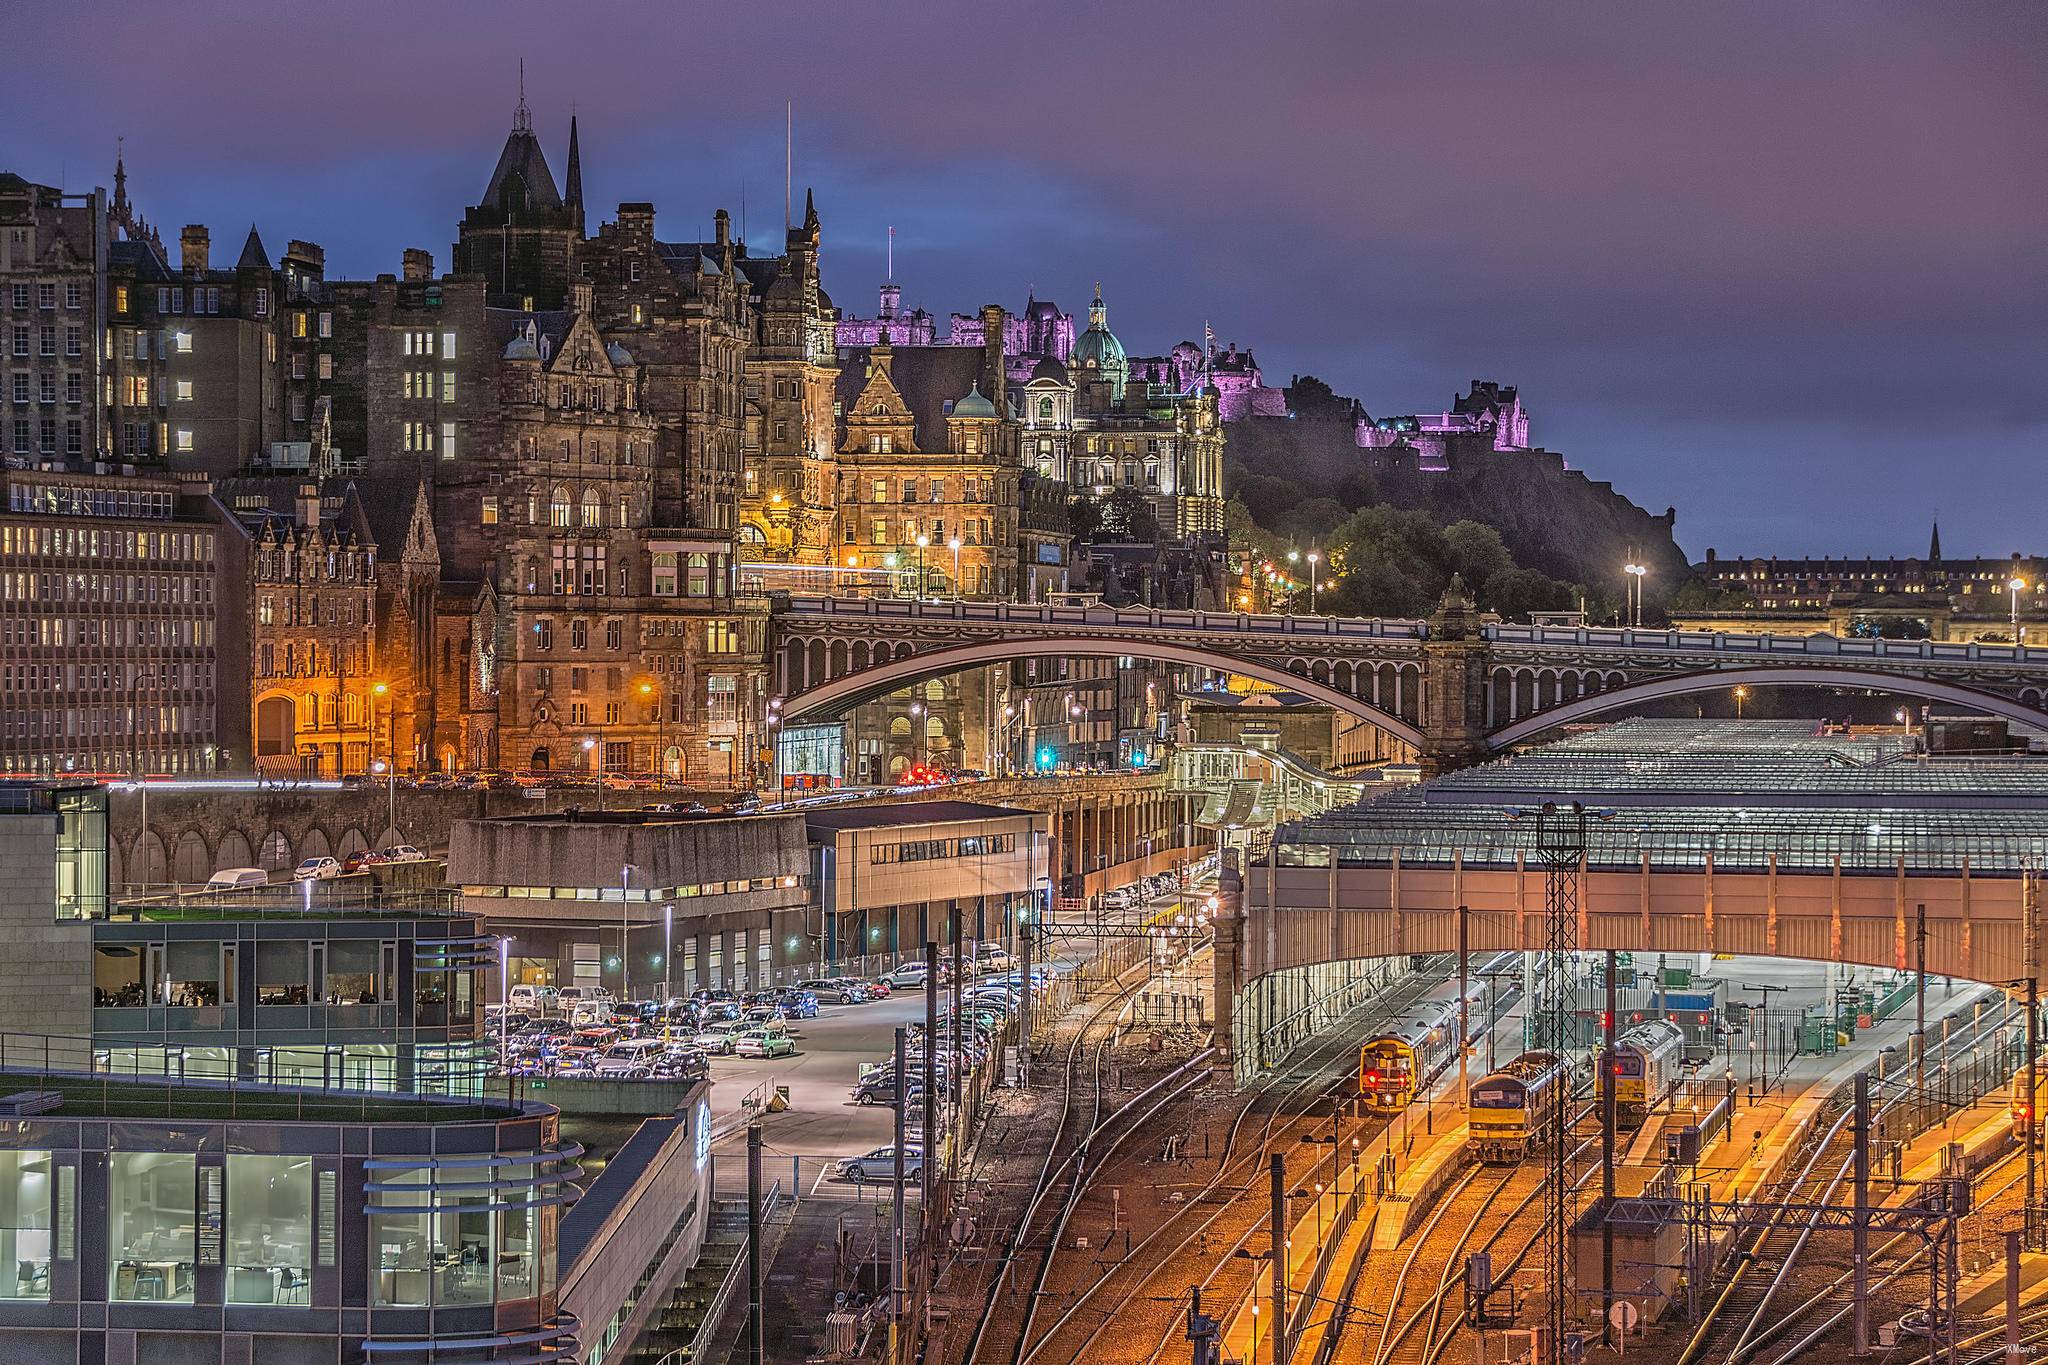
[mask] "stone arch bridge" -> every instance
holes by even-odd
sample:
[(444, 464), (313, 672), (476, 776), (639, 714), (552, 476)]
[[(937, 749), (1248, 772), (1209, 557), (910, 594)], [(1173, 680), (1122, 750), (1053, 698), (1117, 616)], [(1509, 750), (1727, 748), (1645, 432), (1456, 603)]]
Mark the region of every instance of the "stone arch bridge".
[(1046, 655), (1147, 658), (1238, 673), (1299, 691), (1382, 729), (1414, 749), (1428, 772), (1464, 767), (1563, 725), (1662, 698), (1748, 686), (1827, 686), (1882, 690), (2048, 727), (2048, 649), (1977, 643), (1779, 636), (1692, 631), (1487, 625), (1454, 588), (1429, 620), (1392, 620), (1079, 606), (776, 595), (771, 636), (776, 690), (785, 717), (837, 714), (917, 681), (963, 669)]

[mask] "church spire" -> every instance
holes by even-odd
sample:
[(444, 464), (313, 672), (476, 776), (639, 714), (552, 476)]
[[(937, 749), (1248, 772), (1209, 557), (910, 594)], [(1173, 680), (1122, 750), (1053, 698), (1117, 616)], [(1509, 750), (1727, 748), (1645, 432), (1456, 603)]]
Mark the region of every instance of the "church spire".
[(516, 106), (513, 127), (513, 133), (532, 133), (531, 115), (524, 94), (524, 61), (521, 57), (518, 66), (518, 101)]
[(110, 210), (111, 221), (125, 232), (130, 228), (132, 210), (127, 191), (124, 157), (125, 137), (117, 137), (117, 158), (114, 182), (115, 188)]
[(583, 215), (583, 196), (577, 121), (576, 115), (572, 112), (566, 168), (564, 204), (575, 213), (580, 229)]
[(1935, 519), (1932, 524), (1930, 547), (1928, 554), (1930, 563), (1939, 563), (1942, 558), (1938, 519)]

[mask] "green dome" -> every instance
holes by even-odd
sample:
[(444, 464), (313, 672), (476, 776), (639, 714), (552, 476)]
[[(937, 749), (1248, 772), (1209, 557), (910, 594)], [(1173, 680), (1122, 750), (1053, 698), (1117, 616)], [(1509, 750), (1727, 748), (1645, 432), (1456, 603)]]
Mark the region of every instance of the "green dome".
[(989, 399), (979, 393), (978, 383), (970, 387), (970, 393), (955, 402), (950, 415), (955, 418), (983, 418), (992, 419), (998, 416), (995, 406)]
[(1092, 325), (1077, 340), (1072, 355), (1072, 364), (1077, 367), (1093, 367), (1105, 370), (1123, 370), (1126, 364), (1125, 351), (1118, 338), (1104, 326)]

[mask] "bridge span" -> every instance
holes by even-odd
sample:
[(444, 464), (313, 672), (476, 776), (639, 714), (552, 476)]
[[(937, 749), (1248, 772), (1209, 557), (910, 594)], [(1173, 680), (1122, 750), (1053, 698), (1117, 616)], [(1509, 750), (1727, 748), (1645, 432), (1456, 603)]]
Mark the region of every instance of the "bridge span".
[(1298, 691), (1379, 728), (1415, 749), (1431, 773), (1464, 767), (1561, 726), (1663, 698), (1736, 687), (1811, 686), (1875, 689), (2048, 727), (2048, 649), (1995, 644), (1757, 635), (1698, 631), (1533, 627), (1484, 622), (1455, 580), (1428, 620), (1393, 620), (1039, 604), (775, 595), (771, 633), (776, 688), (786, 716), (832, 715), (920, 680), (960, 670), (1049, 655), (1146, 658), (1240, 674)]
[(1331, 964), (1457, 949), (1462, 905), (1471, 950), (1543, 950), (1547, 937), (1546, 880), (1530, 815), (1545, 802), (1588, 806), (1575, 918), (1582, 950), (1776, 956), (1913, 970), (1922, 944), (1928, 973), (2007, 986), (2045, 973), (2038, 918), (2041, 870), (2048, 855), (2048, 760), (2023, 757), (1934, 759), (1907, 752), (1901, 740), (1818, 735), (1810, 723), (1632, 720), (1507, 760), (1482, 765), (1282, 828), (1219, 911), (1216, 993), (1220, 1015), (1252, 989), (1270, 989), (1305, 968), (1327, 975)]

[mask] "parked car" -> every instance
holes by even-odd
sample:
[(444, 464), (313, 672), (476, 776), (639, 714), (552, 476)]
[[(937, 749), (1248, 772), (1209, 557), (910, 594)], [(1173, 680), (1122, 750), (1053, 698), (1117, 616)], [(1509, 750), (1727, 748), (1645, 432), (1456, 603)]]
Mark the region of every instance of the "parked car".
[[(927, 982), (927, 966), (922, 960), (903, 963), (878, 979), (895, 989), (922, 990)], [(942, 965), (939, 974), (939, 980), (945, 983), (948, 973)]]
[(882, 977), (863, 982), (868, 988), (871, 996), (877, 996), (881, 998), (888, 998), (892, 993), (892, 987), (886, 977)]
[(658, 1039), (636, 1038), (618, 1041), (605, 1050), (596, 1060), (594, 1069), (599, 1076), (644, 1076), (650, 1074), (654, 1064), (665, 1056), (665, 1047)]
[(557, 991), (557, 999), (564, 1009), (576, 1004), (587, 1002), (603, 1002), (608, 1005), (613, 997), (609, 989), (601, 986), (585, 986), (572, 985), (559, 987)]
[(270, 875), (263, 868), (249, 867), (222, 869), (210, 875), (205, 888), (210, 891), (243, 887), (268, 885)]
[(729, 1055), (733, 1050), (735, 1036), (741, 1031), (741, 1026), (731, 1020), (706, 1024), (696, 1035), (693, 1041), (695, 1046), (708, 1054)]
[(818, 978), (800, 982), (798, 988), (813, 992), (813, 998), (823, 1003), (850, 1004), (866, 997), (865, 992), (855, 993), (852, 982), (843, 982), (839, 979)]
[[(840, 1162), (839, 1173), (843, 1178), (857, 1183), (873, 1179), (894, 1181), (896, 1148), (892, 1145), (876, 1149), (863, 1155), (847, 1158)], [(921, 1179), (922, 1153), (921, 1148), (913, 1148), (906, 1144), (903, 1159), (904, 1177), (907, 1181)]]
[(661, 1065), (679, 1079), (696, 1081), (708, 1079), (710, 1074), (709, 1060), (706, 1054), (692, 1045), (672, 1042), (667, 1045)]
[(339, 862), (331, 856), (307, 857), (298, 865), (293, 874), (294, 880), (301, 881), (331, 879), (341, 875), (342, 870)]
[(806, 1019), (816, 1017), (818, 1010), (818, 1000), (815, 992), (807, 989), (791, 988), (782, 988), (776, 993), (779, 1005), (785, 1014), (794, 1019)]
[(426, 860), (426, 855), (420, 850), (410, 844), (398, 844), (386, 848), (380, 851), (380, 857), (383, 862), (396, 863), (422, 861)]
[(732, 1050), (736, 1056), (768, 1058), (791, 1055), (796, 1051), (795, 1043), (785, 1029), (770, 1026), (751, 1028), (737, 1034), (732, 1041)]
[(1001, 947), (985, 943), (977, 945), (973, 960), (977, 968), (984, 973), (1007, 972), (1014, 970), (1017, 964), (1013, 956)]

